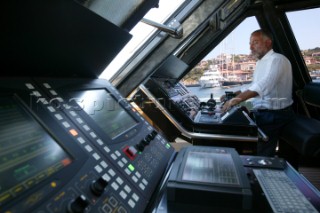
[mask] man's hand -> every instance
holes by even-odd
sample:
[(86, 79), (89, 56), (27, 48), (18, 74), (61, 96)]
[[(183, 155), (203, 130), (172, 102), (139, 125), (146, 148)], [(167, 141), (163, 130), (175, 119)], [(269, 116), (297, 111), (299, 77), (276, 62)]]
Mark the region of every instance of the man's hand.
[(241, 101), (241, 99), (239, 98), (233, 98), (228, 101), (226, 101), (222, 108), (222, 112), (226, 112), (227, 111), (232, 107), (240, 103)]

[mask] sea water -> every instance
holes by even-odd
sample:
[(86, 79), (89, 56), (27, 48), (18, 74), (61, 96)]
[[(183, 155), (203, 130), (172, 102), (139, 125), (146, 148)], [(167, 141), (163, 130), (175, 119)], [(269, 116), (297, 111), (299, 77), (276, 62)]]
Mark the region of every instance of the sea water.
[(195, 87), (187, 87), (188, 90), (193, 94), (197, 96), (200, 100), (201, 101), (205, 102), (209, 99), (210, 99), (212, 93), (214, 99), (218, 102), (220, 102), (220, 97), (225, 94), (226, 91), (235, 92), (241, 90), (242, 87), (243, 89), (243, 86), (224, 87), (216, 87), (208, 88), (210, 87), (204, 88), (202, 88), (199, 86)]

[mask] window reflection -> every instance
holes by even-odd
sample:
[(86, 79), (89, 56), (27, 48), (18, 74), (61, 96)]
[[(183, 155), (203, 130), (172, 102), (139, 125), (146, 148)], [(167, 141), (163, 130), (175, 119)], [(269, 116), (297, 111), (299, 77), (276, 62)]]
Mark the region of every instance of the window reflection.
[(289, 12), (286, 14), (289, 20), (291, 26), (294, 33), (306, 65), (313, 82), (320, 82), (320, 37), (319, 39), (320, 32), (320, 28), (318, 27), (319, 23), (320, 15), (320, 7), (315, 9), (311, 9), (300, 11), (293, 12)]

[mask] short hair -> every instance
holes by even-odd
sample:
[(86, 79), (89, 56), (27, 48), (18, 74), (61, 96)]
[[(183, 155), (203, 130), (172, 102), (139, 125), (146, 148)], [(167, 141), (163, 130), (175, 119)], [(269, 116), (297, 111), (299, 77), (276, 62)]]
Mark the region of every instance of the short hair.
[(270, 31), (266, 30), (258, 29), (259, 30), (255, 30), (253, 33), (252, 31), (252, 34), (261, 33), (262, 36), (268, 38), (273, 42), (273, 37)]

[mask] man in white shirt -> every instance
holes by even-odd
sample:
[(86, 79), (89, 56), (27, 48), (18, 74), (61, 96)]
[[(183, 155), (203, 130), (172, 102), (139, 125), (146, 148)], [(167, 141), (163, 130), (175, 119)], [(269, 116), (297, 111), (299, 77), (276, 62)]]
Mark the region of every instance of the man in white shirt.
[[(222, 109), (224, 111), (228, 110), (231, 107), (249, 99), (253, 98), (252, 103), (253, 107), (252, 110), (258, 127), (268, 136), (269, 140), (266, 142), (258, 140), (257, 154), (263, 156), (274, 156), (281, 128), (295, 116), (291, 106), (293, 102), (292, 97), (292, 70), (290, 61), (283, 55), (278, 53), (275, 53), (272, 48), (272, 37), (269, 33), (262, 30), (256, 30), (251, 34), (250, 41), (250, 48), (252, 55), (258, 59), (255, 70), (252, 83), (245, 91), (236, 91), (236, 96), (225, 103)], [(223, 102), (224, 96), (221, 98)]]

